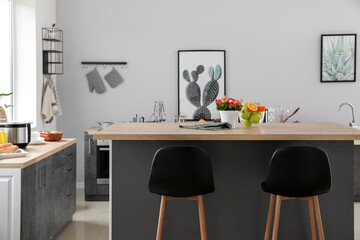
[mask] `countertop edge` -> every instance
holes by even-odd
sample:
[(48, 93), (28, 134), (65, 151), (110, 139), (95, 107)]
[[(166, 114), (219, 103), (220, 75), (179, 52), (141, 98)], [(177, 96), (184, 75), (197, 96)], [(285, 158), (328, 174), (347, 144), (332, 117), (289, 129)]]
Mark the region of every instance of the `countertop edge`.
[(76, 143), (78, 139), (74, 138), (64, 138), (64, 140), (68, 140), (68, 141), (55, 148), (48, 151), (44, 151), (44, 153), (29, 160), (23, 163), (1, 163), (1, 160), (0, 163), (0, 168), (4, 169), (9, 168), (14, 168), (21, 169), (25, 168), (46, 158)]
[[(239, 124), (236, 128), (216, 131), (202, 130), (179, 128), (179, 124), (173, 123), (116, 123), (100, 131), (95, 128), (90, 128), (89, 134), (93, 136), (93, 140), (142, 140), (146, 141), (157, 140), (200, 140), (204, 141), (209, 140), (234, 141), (239, 140), (251, 141), (274, 140), (314, 140), (345, 141), (360, 140), (360, 130), (353, 129), (337, 123), (278, 123), (273, 123), (269, 124), (265, 123), (251, 128), (245, 127)], [(189, 123), (191, 126), (193, 123)]]
[(142, 140), (146, 141), (157, 140), (172, 140), (176, 141), (187, 140), (206, 140), (237, 141), (263, 141), (261, 140), (268, 141), (275, 140), (273, 141), (290, 140), (308, 140), (317, 141), (321, 140), (338, 141), (350, 141), (359, 140), (360, 136), (342, 135), (329, 135), (315, 136), (310, 134), (301, 136), (283, 135), (283, 134), (279, 136), (275, 135), (265, 135), (258, 136), (254, 135), (248, 136), (229, 135), (225, 136), (215, 135), (192, 135), (188, 136), (184, 135), (158, 135), (154, 136), (146, 135), (105, 135), (98, 134), (93, 136), (93, 140), (127, 140), (131, 141)]

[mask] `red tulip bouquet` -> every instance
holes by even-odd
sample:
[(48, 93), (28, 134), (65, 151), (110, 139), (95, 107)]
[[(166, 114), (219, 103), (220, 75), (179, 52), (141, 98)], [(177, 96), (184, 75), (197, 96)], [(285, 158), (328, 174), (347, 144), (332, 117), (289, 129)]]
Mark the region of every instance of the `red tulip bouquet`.
[(215, 99), (215, 102), (217, 110), (222, 111), (240, 111), (242, 107), (242, 105), (239, 100), (238, 100), (231, 98), (226, 98), (226, 96), (224, 96), (220, 99)]

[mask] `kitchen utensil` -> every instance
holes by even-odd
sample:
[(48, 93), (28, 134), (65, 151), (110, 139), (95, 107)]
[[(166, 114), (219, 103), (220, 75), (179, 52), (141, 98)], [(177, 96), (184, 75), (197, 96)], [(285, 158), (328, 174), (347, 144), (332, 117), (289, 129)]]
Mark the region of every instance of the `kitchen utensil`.
[(99, 131), (103, 130), (103, 129), (108, 127), (114, 124), (114, 122), (104, 122), (96, 121), (100, 126), (101, 128), (97, 130)]
[(93, 92), (94, 88), (96, 92), (100, 94), (106, 91), (105, 86), (101, 77), (95, 66), (95, 69), (88, 73), (86, 75), (88, 82), (90, 92)]
[(134, 118), (133, 116), (133, 122), (145, 122), (145, 118), (143, 117), (139, 117), (137, 114)]
[(27, 152), (22, 149), (17, 149), (17, 150), (13, 152), (5, 153), (0, 154), (0, 159), (11, 158), (23, 157), (27, 155), (29, 153)]
[(18, 146), (20, 148), (26, 148), (26, 147), (31, 140), (31, 123), (17, 122), (6, 122), (4, 123), (0, 123), (0, 132), (5, 132), (7, 139), (8, 142)]
[(40, 134), (41, 137), (44, 138), (45, 141), (58, 141), (62, 139), (63, 132), (52, 133), (52, 132), (45, 131), (41, 131)]
[(291, 115), (287, 117), (284, 121), (285, 122), (291, 117), (297, 113), (300, 108), (299, 106)]
[(45, 141), (43, 137), (39, 137), (37, 140), (33, 140), (32, 138), (32, 141), (28, 144), (35, 145), (41, 144), (45, 143)]
[(279, 123), (280, 121), (281, 123), (281, 117), (283, 109), (281, 105), (277, 105), (275, 108), (275, 117), (274, 115), (275, 119), (275, 122)]
[(117, 70), (113, 67), (111, 71), (107, 74), (106, 73), (105, 77), (104, 77), (106, 81), (107, 81), (111, 88), (114, 88), (125, 80), (123, 78)]
[[(154, 109), (152, 115), (150, 117), (150, 121), (155, 122), (164, 122), (167, 120), (164, 118), (166, 115), (163, 102), (159, 100), (155, 101), (154, 102)], [(152, 120), (153, 119), (155, 120)]]

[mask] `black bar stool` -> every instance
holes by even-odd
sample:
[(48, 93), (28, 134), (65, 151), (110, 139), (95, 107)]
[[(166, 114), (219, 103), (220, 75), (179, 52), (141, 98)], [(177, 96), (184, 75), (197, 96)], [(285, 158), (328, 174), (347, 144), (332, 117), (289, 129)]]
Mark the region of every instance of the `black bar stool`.
[(161, 240), (162, 229), (166, 203), (167, 200), (182, 199), (197, 200), (198, 204), (201, 238), (203, 240), (207, 240), (207, 236), (206, 229), (203, 199), (202, 195), (213, 192), (215, 190), (211, 163), (208, 155), (206, 151), (199, 147), (193, 146), (169, 146), (159, 149), (155, 155), (152, 164), (149, 182), (149, 191), (157, 194), (162, 195), (160, 209), (158, 224), (157, 235), (156, 239)]
[(287, 146), (277, 149), (273, 155), (269, 165), (268, 174), (265, 181), (261, 183), (262, 189), (266, 192), (271, 193), (266, 229), (264, 240), (268, 240), (270, 235), (272, 217), (274, 209), (275, 198), (276, 196), (276, 204), (273, 229), (272, 240), (277, 240), (280, 213), (281, 201), (291, 199), (302, 199), (308, 201), (311, 229), (312, 239), (316, 240), (316, 232), (313, 206), (315, 211), (318, 233), (320, 240), (324, 240), (324, 234), (319, 206), (318, 195), (329, 192), (331, 188), (331, 171), (328, 156), (322, 149), (310, 146)]

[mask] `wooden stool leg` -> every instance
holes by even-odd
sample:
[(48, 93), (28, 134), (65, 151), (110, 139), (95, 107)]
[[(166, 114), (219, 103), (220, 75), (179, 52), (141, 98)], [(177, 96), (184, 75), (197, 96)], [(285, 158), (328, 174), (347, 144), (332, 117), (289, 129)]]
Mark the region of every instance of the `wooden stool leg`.
[(273, 229), (272, 240), (277, 240), (278, 229), (279, 225), (280, 212), (281, 204), (281, 196), (277, 195), (276, 202), (275, 212), (274, 219), (274, 224)]
[(265, 234), (264, 240), (269, 240), (271, 228), (271, 224), (273, 215), (275, 200), (275, 195), (271, 194), (270, 199), (268, 214), (267, 221), (266, 229)]
[(325, 239), (324, 237), (324, 233), (322, 223), (320, 209), (319, 205), (318, 196), (317, 196), (313, 197), (313, 198), (315, 210), (315, 213), (317, 224), (318, 231), (319, 237), (320, 240), (324, 240)]
[(308, 200), (309, 213), (310, 219), (311, 230), (312, 240), (316, 240), (316, 236), (315, 221), (314, 214), (313, 203), (313, 199), (309, 199), (311, 200)]
[(202, 240), (207, 240), (207, 233), (206, 228), (205, 215), (204, 211), (203, 196), (198, 196), (198, 203), (199, 219), (200, 223), (201, 237)]
[(166, 203), (166, 196), (162, 196), (161, 201), (159, 216), (158, 222), (157, 235), (156, 240), (161, 240), (162, 234), (163, 223), (165, 211)]

